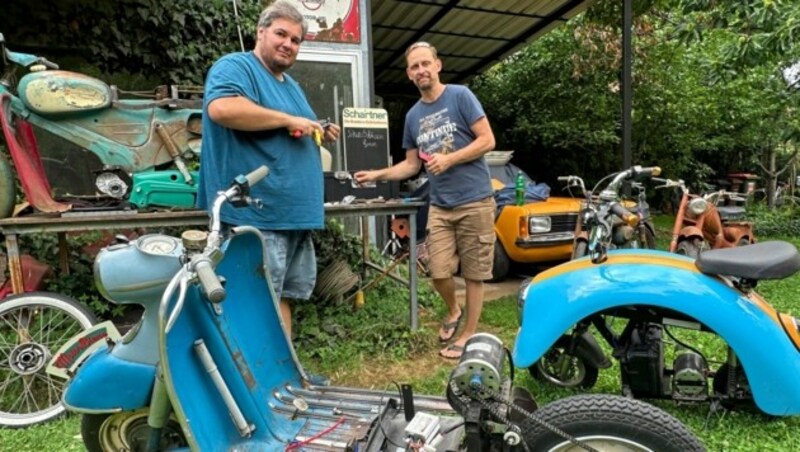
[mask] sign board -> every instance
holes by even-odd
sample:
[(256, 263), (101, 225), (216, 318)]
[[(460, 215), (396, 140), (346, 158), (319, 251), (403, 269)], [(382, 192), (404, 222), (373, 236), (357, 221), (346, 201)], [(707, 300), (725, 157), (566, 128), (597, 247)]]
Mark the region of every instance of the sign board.
[(317, 41), (357, 44), (361, 42), (359, 0), (294, 0), (295, 5), (307, 21), (308, 25), (308, 31), (305, 39)]
[(342, 115), (342, 132), (345, 156), (344, 165), (347, 171), (354, 171), (366, 169), (381, 169), (390, 165), (389, 147), (388, 114), (386, 110), (373, 108), (344, 108)]

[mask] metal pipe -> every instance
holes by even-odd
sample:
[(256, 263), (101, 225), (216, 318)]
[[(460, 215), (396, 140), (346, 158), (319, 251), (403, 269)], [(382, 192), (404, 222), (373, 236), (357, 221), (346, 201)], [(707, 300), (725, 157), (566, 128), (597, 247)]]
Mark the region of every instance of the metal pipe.
[(241, 437), (250, 437), (255, 428), (253, 424), (248, 423), (233, 397), (218, 368), (202, 339), (197, 339), (194, 343), (194, 348), (205, 369), (210, 376), (213, 383), (219, 392)]

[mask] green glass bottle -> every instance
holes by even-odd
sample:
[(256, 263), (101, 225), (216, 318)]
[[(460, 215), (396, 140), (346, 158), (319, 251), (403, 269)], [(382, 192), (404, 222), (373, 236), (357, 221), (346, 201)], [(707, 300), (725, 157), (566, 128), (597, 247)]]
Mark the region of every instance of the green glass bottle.
[(515, 181), (515, 185), (516, 205), (521, 206), (525, 204), (525, 188), (526, 184), (525, 177), (521, 171), (519, 171), (516, 177)]

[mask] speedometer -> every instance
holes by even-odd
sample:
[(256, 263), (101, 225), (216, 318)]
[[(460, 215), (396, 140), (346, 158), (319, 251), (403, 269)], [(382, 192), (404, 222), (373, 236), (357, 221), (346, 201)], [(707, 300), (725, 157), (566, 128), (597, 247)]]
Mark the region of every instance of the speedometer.
[(160, 235), (149, 235), (141, 237), (137, 242), (138, 248), (143, 252), (155, 255), (167, 255), (173, 253), (177, 248), (179, 244), (178, 239), (168, 236), (158, 234)]

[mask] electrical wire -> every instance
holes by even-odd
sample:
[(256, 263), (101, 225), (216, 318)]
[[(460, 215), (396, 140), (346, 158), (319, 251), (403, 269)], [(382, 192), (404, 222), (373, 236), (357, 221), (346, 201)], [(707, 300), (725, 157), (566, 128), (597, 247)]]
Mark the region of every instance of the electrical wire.
[[(405, 448), (405, 445), (401, 445), (396, 443), (387, 435), (383, 425), (383, 417), (388, 409), (384, 409), (380, 414), (378, 418), (378, 426), (380, 430), (387, 442), (396, 447), (401, 448)], [(395, 381), (391, 381), (397, 388), (400, 399), (402, 401), (402, 391), (399, 384)], [(390, 398), (388, 404), (394, 404), (396, 410), (397, 403), (394, 399)], [(381, 404), (383, 404), (383, 396), (381, 396)]]
[(679, 340), (670, 332), (668, 327), (665, 325), (662, 327), (669, 337), (679, 345), (697, 354), (703, 358), (705, 361), (705, 356), (697, 349)]
[(346, 421), (342, 415), (333, 425), (309, 438), (302, 441), (296, 441), (288, 444), (284, 450), (287, 451), (297, 449), (314, 441), (333, 431)]

